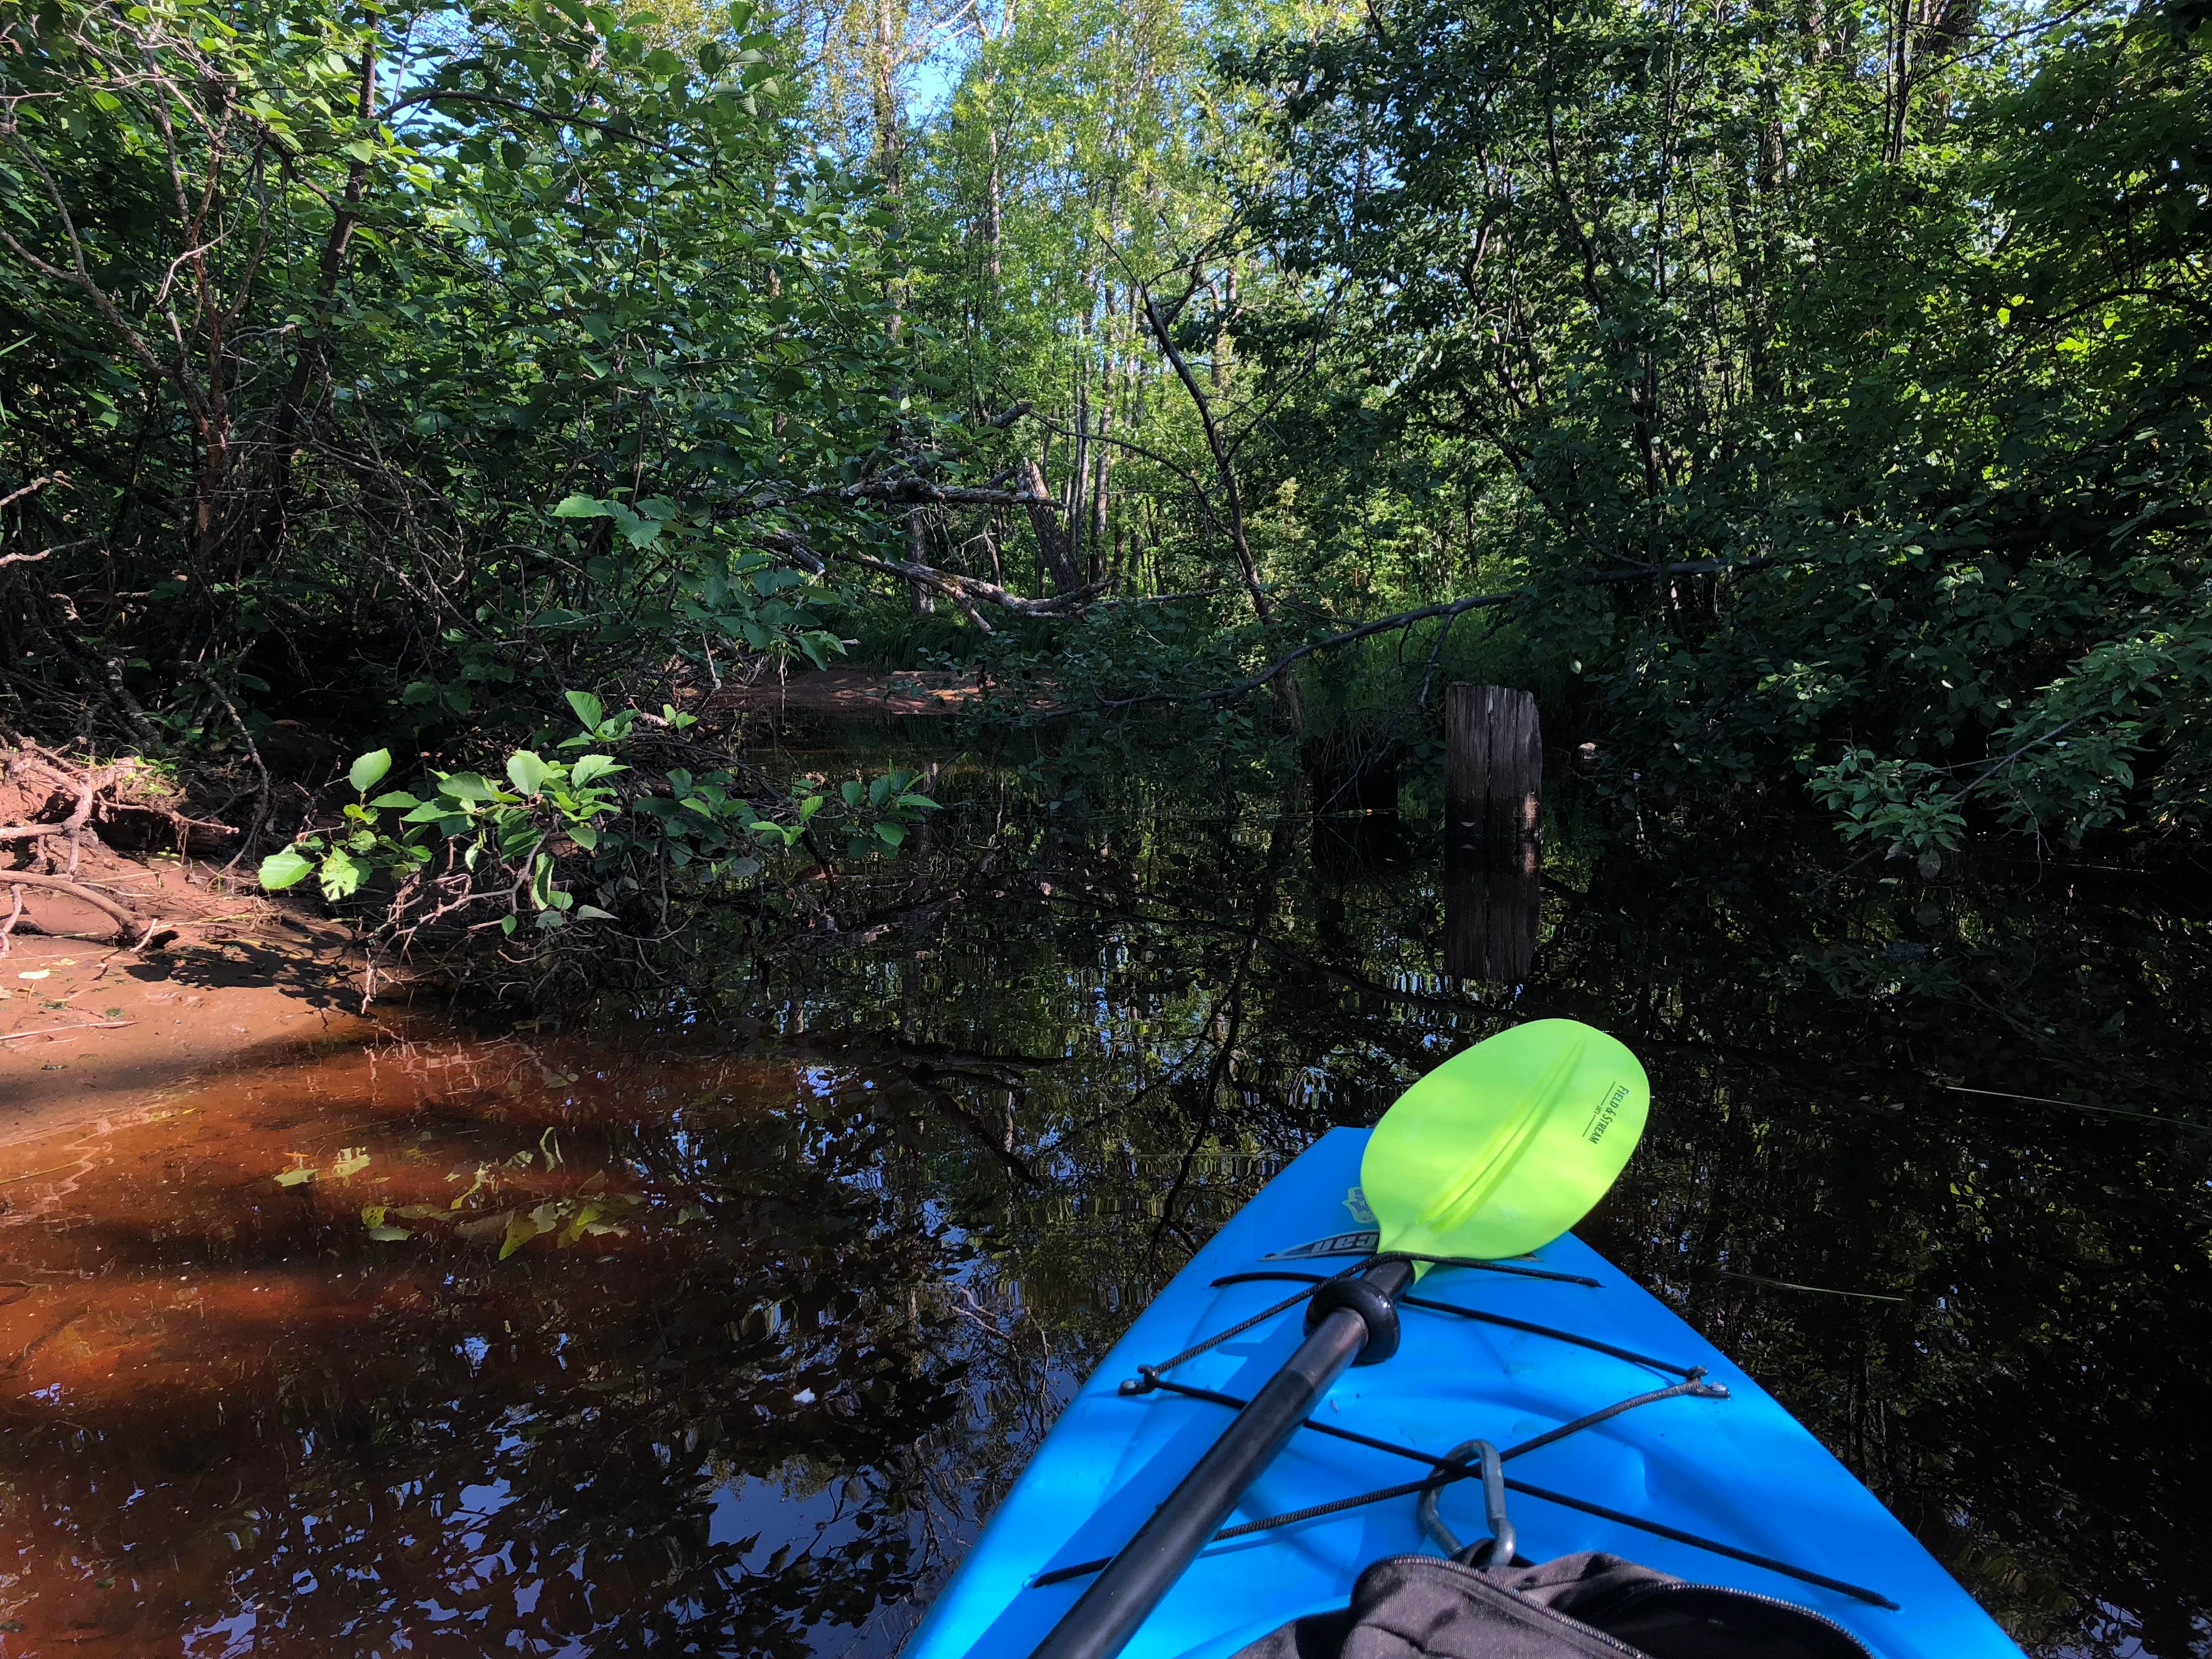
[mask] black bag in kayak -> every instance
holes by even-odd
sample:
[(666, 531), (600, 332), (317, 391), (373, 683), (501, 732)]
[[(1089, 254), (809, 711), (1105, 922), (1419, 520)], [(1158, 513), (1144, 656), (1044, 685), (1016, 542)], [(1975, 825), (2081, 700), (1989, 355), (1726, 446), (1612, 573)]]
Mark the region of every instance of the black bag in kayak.
[(1845, 1630), (1808, 1609), (1752, 1593), (1690, 1583), (1609, 1554), (1582, 1552), (1534, 1565), (1491, 1570), (1437, 1557), (1401, 1555), (1378, 1560), (1361, 1572), (1348, 1607), (1292, 1621), (1241, 1650), (1235, 1659), (1870, 1659), (1866, 1649)]

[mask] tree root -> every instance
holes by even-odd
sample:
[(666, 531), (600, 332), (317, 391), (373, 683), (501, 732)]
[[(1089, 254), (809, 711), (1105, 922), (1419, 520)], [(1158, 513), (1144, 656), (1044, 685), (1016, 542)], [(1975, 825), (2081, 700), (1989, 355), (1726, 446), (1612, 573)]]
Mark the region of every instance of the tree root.
[(0, 884), (20, 888), (27, 886), (59, 892), (99, 908), (117, 923), (118, 942), (130, 945), (140, 942), (142, 935), (151, 933), (149, 924), (109, 897), (82, 883), (70, 878), (30, 872), (8, 870), (0, 872)]

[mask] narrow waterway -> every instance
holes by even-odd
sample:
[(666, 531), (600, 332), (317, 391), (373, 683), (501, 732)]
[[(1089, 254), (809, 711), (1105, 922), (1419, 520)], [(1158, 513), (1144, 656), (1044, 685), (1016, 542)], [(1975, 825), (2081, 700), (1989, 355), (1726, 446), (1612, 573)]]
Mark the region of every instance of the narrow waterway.
[[(1522, 1018), (1570, 1014), (1628, 1041), (1653, 1077), (1652, 1127), (1622, 1184), (1581, 1231), (1759, 1376), (1869, 1484), (2034, 1654), (2180, 1658), (2212, 1650), (2212, 1115), (2201, 1103), (2212, 1056), (2212, 880), (2190, 866), (2129, 870), (2008, 856), (1923, 882), (1788, 820), (1605, 837), (1559, 814), (1534, 894), (1447, 890), (1426, 804), (1409, 790), (1405, 819), (1316, 820), (1293, 796), (1187, 779), (1046, 799), (1018, 775), (947, 766), (921, 849), (834, 896), (836, 925), (794, 933), (738, 906), (693, 928), (678, 989), (617, 995), (562, 1023), (468, 1026), (416, 1014), (382, 1036), (161, 1093), (0, 1152), (0, 1653), (890, 1655), (1077, 1379), (1196, 1243), (1321, 1130), (1370, 1121), (1412, 1078), (1466, 1043)], [(1518, 916), (1525, 898), (1540, 933), (1517, 985), (1444, 976), (1448, 902)]]

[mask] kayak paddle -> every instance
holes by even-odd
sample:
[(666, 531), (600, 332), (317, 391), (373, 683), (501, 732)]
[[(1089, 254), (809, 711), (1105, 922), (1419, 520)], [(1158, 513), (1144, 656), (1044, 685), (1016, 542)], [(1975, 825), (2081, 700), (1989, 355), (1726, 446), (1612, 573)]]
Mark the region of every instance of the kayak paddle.
[(1577, 1021), (1547, 1018), (1511, 1028), (1461, 1053), (1413, 1084), (1384, 1115), (1372, 1132), (1360, 1169), (1364, 1195), (1380, 1227), (1378, 1250), (1496, 1260), (1526, 1253), (1555, 1239), (1578, 1222), (1613, 1184), (1643, 1133), (1650, 1101), (1648, 1079), (1633, 1054), (1617, 1040)]
[(1346, 1366), (1386, 1359), (1398, 1346), (1395, 1298), (1426, 1265), (1405, 1255), (1494, 1259), (1525, 1254), (1555, 1239), (1583, 1217), (1615, 1181), (1642, 1133), (1649, 1106), (1649, 1081), (1633, 1054), (1616, 1039), (1574, 1020), (1548, 1019), (1522, 1024), (1474, 1045), (1422, 1078), (1394, 1103), (1373, 1131), (1360, 1169), (1364, 1196), (1378, 1224), (1378, 1252), (1387, 1257), (1358, 1276), (1324, 1281), (1309, 1301), (1305, 1339), (1034, 1651), (1032, 1659), (1114, 1659)]

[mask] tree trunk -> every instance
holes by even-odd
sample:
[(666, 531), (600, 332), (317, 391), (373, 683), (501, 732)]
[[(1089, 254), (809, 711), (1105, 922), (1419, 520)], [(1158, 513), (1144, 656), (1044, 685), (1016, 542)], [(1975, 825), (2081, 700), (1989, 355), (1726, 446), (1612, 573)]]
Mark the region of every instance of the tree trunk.
[(994, 297), (998, 296), (1002, 277), (1001, 242), (1002, 231), (1001, 177), (999, 134), (986, 123), (990, 159), (987, 179), (987, 201), (985, 237), (988, 252), (987, 262)]
[[(915, 564), (927, 564), (926, 536), (922, 508), (912, 507), (906, 514), (906, 532), (908, 562)], [(910, 611), (915, 615), (932, 614), (936, 609), (934, 593), (921, 581), (910, 579), (908, 583)]]
[(1073, 561), (1066, 532), (1052, 506), (1048, 504), (1048, 492), (1042, 471), (1035, 461), (1024, 461), (1028, 494), (1036, 498), (1026, 507), (1042, 562), (1057, 594), (1071, 592), (1083, 585)]

